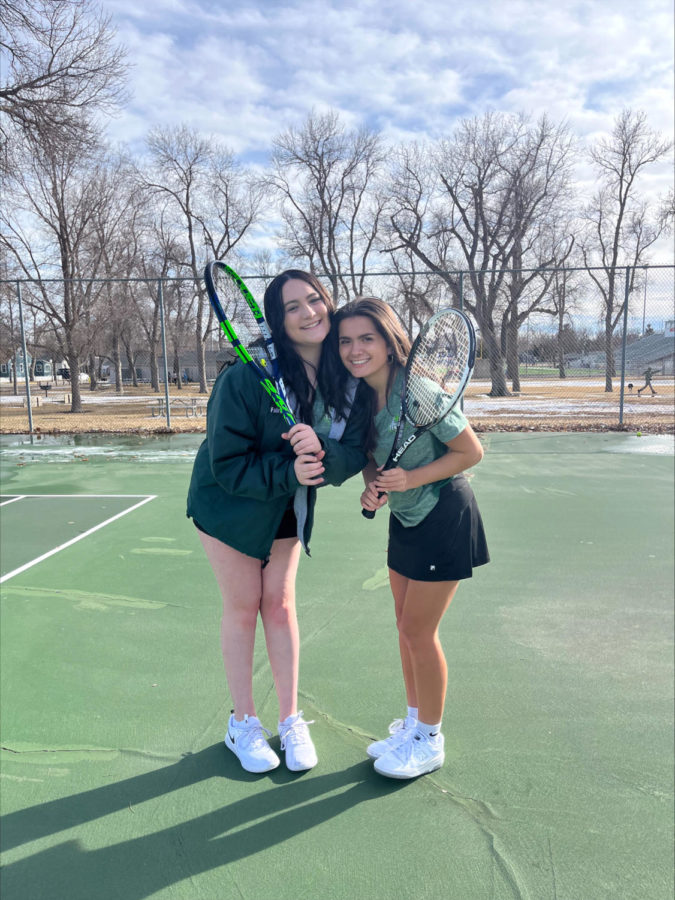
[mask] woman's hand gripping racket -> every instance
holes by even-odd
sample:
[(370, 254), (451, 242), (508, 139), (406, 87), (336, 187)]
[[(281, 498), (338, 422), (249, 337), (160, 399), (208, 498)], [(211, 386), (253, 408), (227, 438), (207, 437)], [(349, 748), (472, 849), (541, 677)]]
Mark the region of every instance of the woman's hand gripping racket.
[[(204, 277), (210, 302), (223, 332), (242, 361), (252, 366), (256, 372), (261, 386), (271, 398), (289, 426), (295, 425), (296, 421), (287, 401), (285, 389), (280, 374), (276, 352), (270, 331), (263, 314), (251, 293), (243, 281), (231, 267), (220, 261), (213, 261), (206, 266)], [(248, 348), (240, 340), (225, 312), (219, 296), (224, 296), (233, 283), (246, 301), (245, 313), (236, 317), (242, 324)]]
[[(452, 308), (438, 311), (424, 326), (413, 343), (405, 369), (400, 416), (392, 448), (383, 470), (394, 468), (406, 451), (419, 436), (438, 423), (452, 410), (460, 399), (470, 379), (474, 367), (476, 340), (472, 323), (462, 311)], [(416, 430), (403, 441), (405, 422), (410, 423)], [(375, 517), (375, 511), (362, 509), (362, 515), (370, 520)]]

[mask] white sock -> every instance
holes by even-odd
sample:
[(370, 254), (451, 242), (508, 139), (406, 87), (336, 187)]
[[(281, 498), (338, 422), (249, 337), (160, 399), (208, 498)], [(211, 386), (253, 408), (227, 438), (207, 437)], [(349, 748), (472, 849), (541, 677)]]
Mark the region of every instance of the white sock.
[(407, 716), (416, 720), (417, 722), (418, 716), (418, 708), (416, 707), (412, 707), (408, 706), (407, 709)]
[(442, 722), (435, 724), (429, 724), (418, 721), (417, 726), (417, 731), (426, 737), (431, 737), (438, 736), (441, 730)]

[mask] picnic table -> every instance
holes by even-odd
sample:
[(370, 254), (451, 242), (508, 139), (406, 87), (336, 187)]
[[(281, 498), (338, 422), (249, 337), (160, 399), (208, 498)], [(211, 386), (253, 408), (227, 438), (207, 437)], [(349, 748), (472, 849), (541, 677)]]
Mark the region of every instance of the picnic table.
[[(173, 413), (183, 414), (187, 417), (191, 416), (193, 417), (205, 415), (206, 411), (207, 400), (195, 397), (184, 398), (171, 397), (169, 400), (170, 411)], [(166, 398), (160, 397), (150, 403), (150, 410), (153, 417), (158, 417), (166, 416)]]

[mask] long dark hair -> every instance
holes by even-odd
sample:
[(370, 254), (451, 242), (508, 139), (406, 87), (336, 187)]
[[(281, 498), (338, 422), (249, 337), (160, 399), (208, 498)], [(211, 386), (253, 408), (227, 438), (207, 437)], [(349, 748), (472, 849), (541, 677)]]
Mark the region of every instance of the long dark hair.
[[(311, 286), (322, 299), (329, 313), (332, 334), (335, 305), (331, 296), (315, 275), (306, 271), (295, 269), (288, 269), (276, 276), (269, 284), (264, 295), (264, 314), (271, 331), (276, 348), (281, 371), (286, 387), (292, 391), (298, 403), (298, 411), (300, 419), (307, 424), (313, 424), (312, 409), (315, 392), (307, 376), (303, 360), (294, 349), (286, 333), (284, 324), (285, 314), (282, 296), (282, 290), (285, 283), (293, 279), (302, 280)], [(336, 391), (337, 378), (340, 366), (339, 360), (333, 352), (326, 352), (327, 339), (322, 348), (317, 375), (317, 384), (326, 408), (333, 407), (343, 416), (346, 410), (346, 403)]]
[[(399, 319), (391, 307), (381, 299), (373, 297), (359, 297), (339, 308), (333, 319), (333, 326), (330, 337), (331, 345), (339, 357), (339, 323), (345, 319), (361, 316), (369, 318), (377, 331), (385, 341), (388, 349), (390, 365), (387, 386), (388, 397), (398, 369), (405, 367), (411, 347), (411, 342)], [(370, 420), (370, 427), (366, 442), (368, 450), (372, 449), (375, 443), (374, 419), (377, 411), (377, 393), (367, 383), (361, 382), (361, 388), (369, 399), (371, 413)], [(349, 374), (341, 363), (337, 383), (337, 403), (343, 403)]]

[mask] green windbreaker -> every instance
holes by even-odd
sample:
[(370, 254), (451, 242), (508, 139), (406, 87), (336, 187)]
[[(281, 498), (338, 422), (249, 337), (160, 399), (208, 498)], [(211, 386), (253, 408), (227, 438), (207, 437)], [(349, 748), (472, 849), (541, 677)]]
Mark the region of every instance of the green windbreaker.
[[(187, 513), (203, 530), (242, 553), (263, 560), (267, 558), (286, 507), (300, 485), (293, 469), (295, 457), (288, 441), (280, 437), (289, 428), (269, 397), (261, 388), (252, 366), (238, 362), (221, 372), (215, 382), (207, 408), (207, 436), (199, 448), (193, 468), (187, 503)], [(324, 483), (338, 485), (361, 470), (368, 461), (363, 449), (368, 426), (369, 411), (360, 391), (358, 390), (343, 434), (339, 441), (321, 436), (325, 456), (322, 461), (325, 467)], [(302, 542), (308, 550), (317, 488), (309, 488), (307, 494), (307, 515)]]

